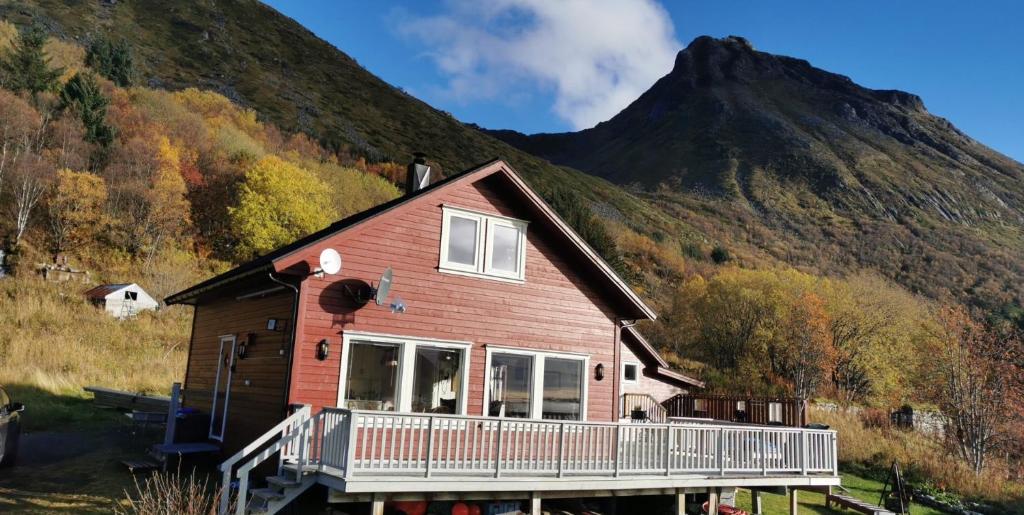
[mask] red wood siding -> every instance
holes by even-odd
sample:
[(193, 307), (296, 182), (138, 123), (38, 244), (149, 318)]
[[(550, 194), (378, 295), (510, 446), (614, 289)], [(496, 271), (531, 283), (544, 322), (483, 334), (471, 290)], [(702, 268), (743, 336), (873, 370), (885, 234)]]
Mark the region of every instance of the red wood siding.
[[(640, 394), (645, 393), (650, 395), (660, 402), (664, 401), (678, 394), (686, 394), (687, 390), (667, 382), (654, 377), (650, 377), (645, 370), (645, 365), (625, 343), (621, 343), (622, 362), (633, 362), (638, 363), (640, 374), (636, 383), (629, 383), (623, 382), (621, 387), (622, 393), (636, 393)], [(622, 373), (621, 368), (618, 371), (620, 379)]]
[[(294, 295), (289, 289), (266, 297), (240, 300), (229, 297), (202, 303), (195, 308), (193, 333), (182, 405), (210, 413), (213, 387), (216, 374), (221, 335), (235, 335), (238, 341), (248, 340), (246, 359), (237, 360), (232, 379), (224, 446), (225, 453), (230, 455), (281, 420), (284, 410), (287, 356), (280, 353), (282, 346), (287, 349), (290, 339), (290, 326), (283, 331), (266, 331), (267, 320), (271, 318), (287, 320), (291, 318)], [(269, 287), (264, 285), (239, 291), (235, 295)]]
[[(339, 277), (309, 278), (303, 282), (300, 309), (302, 324), (289, 402), (314, 404), (314, 408), (337, 405), (342, 332), (348, 330), (472, 342), (469, 382), (468, 414), (481, 415), (484, 388), (485, 344), (551, 351), (564, 351), (589, 354), (588, 421), (612, 421), (616, 396), (614, 375), (599, 382), (594, 379), (593, 367), (600, 363), (615, 370), (616, 323), (613, 311), (588, 284), (591, 279), (578, 274), (579, 264), (566, 260), (567, 245), (557, 243), (541, 223), (531, 224), (527, 231), (525, 283), (521, 284), (447, 274), (438, 271), (443, 204), (530, 220), (520, 206), (511, 205), (496, 191), (498, 183), (486, 178), (473, 182), (462, 183), (411, 201), (388, 214), (302, 250), (277, 268), (284, 269), (303, 261), (315, 263), (322, 248), (333, 247), (343, 255), (344, 267)], [(404, 298), (409, 309), (403, 314), (392, 314), (388, 307), (371, 303), (354, 311), (338, 281), (352, 279), (375, 282), (388, 265), (395, 269), (391, 295)], [(326, 337), (332, 346), (328, 360), (315, 359), (315, 344)]]

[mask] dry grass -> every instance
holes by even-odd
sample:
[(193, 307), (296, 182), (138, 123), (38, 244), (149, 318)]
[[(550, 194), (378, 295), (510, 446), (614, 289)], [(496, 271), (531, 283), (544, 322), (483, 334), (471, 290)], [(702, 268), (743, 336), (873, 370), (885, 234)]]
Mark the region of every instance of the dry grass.
[(187, 354), (190, 313), (182, 308), (167, 309), (156, 313), (144, 313), (134, 320), (119, 322), (85, 301), (81, 294), (88, 286), (78, 283), (47, 283), (34, 275), (0, 279), (0, 375), (0, 382), (10, 390), (13, 397), (27, 405), (25, 422), (28, 429), (62, 429), (104, 416), (88, 408), (82, 386), (93, 385), (150, 393), (167, 393), (173, 381), (182, 381)]
[(117, 515), (216, 515), (220, 497), (207, 477), (197, 477), (194, 472), (186, 476), (179, 471), (175, 473), (156, 473), (149, 477), (141, 484), (136, 479), (134, 496), (126, 492), (126, 506), (114, 510)]
[(997, 462), (981, 475), (976, 475), (961, 461), (948, 453), (939, 440), (917, 432), (900, 430), (873, 423), (851, 413), (815, 410), (810, 414), (813, 421), (828, 424), (838, 432), (839, 460), (844, 469), (859, 470), (883, 479), (893, 460), (898, 461), (905, 476), (913, 483), (935, 490), (952, 492), (965, 497), (1015, 506), (1009, 513), (1024, 513), (1024, 485), (1008, 480), (1006, 472)]

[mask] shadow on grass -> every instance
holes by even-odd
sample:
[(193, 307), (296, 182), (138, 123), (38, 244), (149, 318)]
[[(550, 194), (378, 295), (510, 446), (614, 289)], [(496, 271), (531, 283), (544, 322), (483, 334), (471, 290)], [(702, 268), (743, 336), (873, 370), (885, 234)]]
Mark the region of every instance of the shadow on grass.
[(0, 512), (53, 513), (111, 513), (127, 492), (135, 492), (133, 477), (120, 461), (144, 456), (147, 449), (162, 438), (162, 427), (143, 431), (132, 425), (124, 414), (116, 410), (96, 408), (87, 394), (57, 394), (33, 385), (7, 384), (6, 388), (13, 400), (26, 404), (26, 410), (22, 413), (23, 430), (14, 467), (0, 471)]
[(22, 415), (23, 430), (28, 432), (41, 431), (72, 431), (101, 428), (127, 424), (127, 419), (121, 412), (111, 409), (98, 408), (94, 405), (90, 394), (83, 391), (62, 393), (55, 393), (34, 385), (14, 383), (4, 385), (13, 401), (20, 402), (27, 406)]

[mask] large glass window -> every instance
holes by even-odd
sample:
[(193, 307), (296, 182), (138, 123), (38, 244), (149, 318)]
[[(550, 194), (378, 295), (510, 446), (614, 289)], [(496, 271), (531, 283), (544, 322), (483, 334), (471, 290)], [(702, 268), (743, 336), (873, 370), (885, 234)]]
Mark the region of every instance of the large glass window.
[(449, 262), (470, 266), (476, 266), (477, 248), (478, 220), (459, 216), (451, 216), (450, 221), (448, 240), (448, 252), (447, 257)]
[(533, 371), (533, 359), (529, 356), (510, 354), (496, 353), (491, 356), (489, 403), (489, 415), (523, 418), (528, 418), (530, 414), (531, 402), (531, 387)]
[(400, 346), (396, 344), (384, 343), (352, 342), (349, 352), (349, 362), (346, 383), (345, 407), (349, 409), (392, 411), (397, 410), (400, 363)]
[(580, 420), (583, 395), (582, 391), (583, 361), (574, 359), (565, 359), (546, 357), (544, 363), (544, 376), (542, 418), (557, 420)]
[(412, 412), (455, 414), (459, 412), (462, 377), (462, 350), (417, 346), (415, 353), (415, 360), (412, 393)]

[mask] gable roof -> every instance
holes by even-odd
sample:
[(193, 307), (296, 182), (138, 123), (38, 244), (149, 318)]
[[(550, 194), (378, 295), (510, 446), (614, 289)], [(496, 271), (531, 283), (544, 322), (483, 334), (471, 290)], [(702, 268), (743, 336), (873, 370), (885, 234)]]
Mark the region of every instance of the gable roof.
[(121, 283), (119, 284), (104, 284), (96, 286), (84, 292), (83, 295), (87, 298), (95, 300), (101, 300), (106, 298), (106, 296), (110, 294), (126, 288), (135, 283)]
[(581, 256), (605, 281), (612, 291), (618, 294), (632, 309), (631, 318), (656, 319), (656, 314), (572, 228), (503, 160), (494, 159), (460, 173), (450, 176), (417, 191), (397, 198), (343, 219), (319, 231), (315, 232), (219, 275), (170, 296), (165, 300), (168, 305), (194, 302), (199, 295), (233, 281), (259, 273), (279, 271), (278, 266), (284, 259), (301, 250), (320, 241), (356, 227), (370, 220), (458, 183), (482, 179), (486, 177), (499, 174), (507, 178), (515, 190), (549, 222), (557, 234), (567, 239)]
[(622, 329), (622, 340), (637, 356), (643, 363), (646, 369), (653, 373), (656, 377), (700, 388), (704, 387), (706, 383), (672, 370), (669, 365), (646, 339), (632, 325)]

